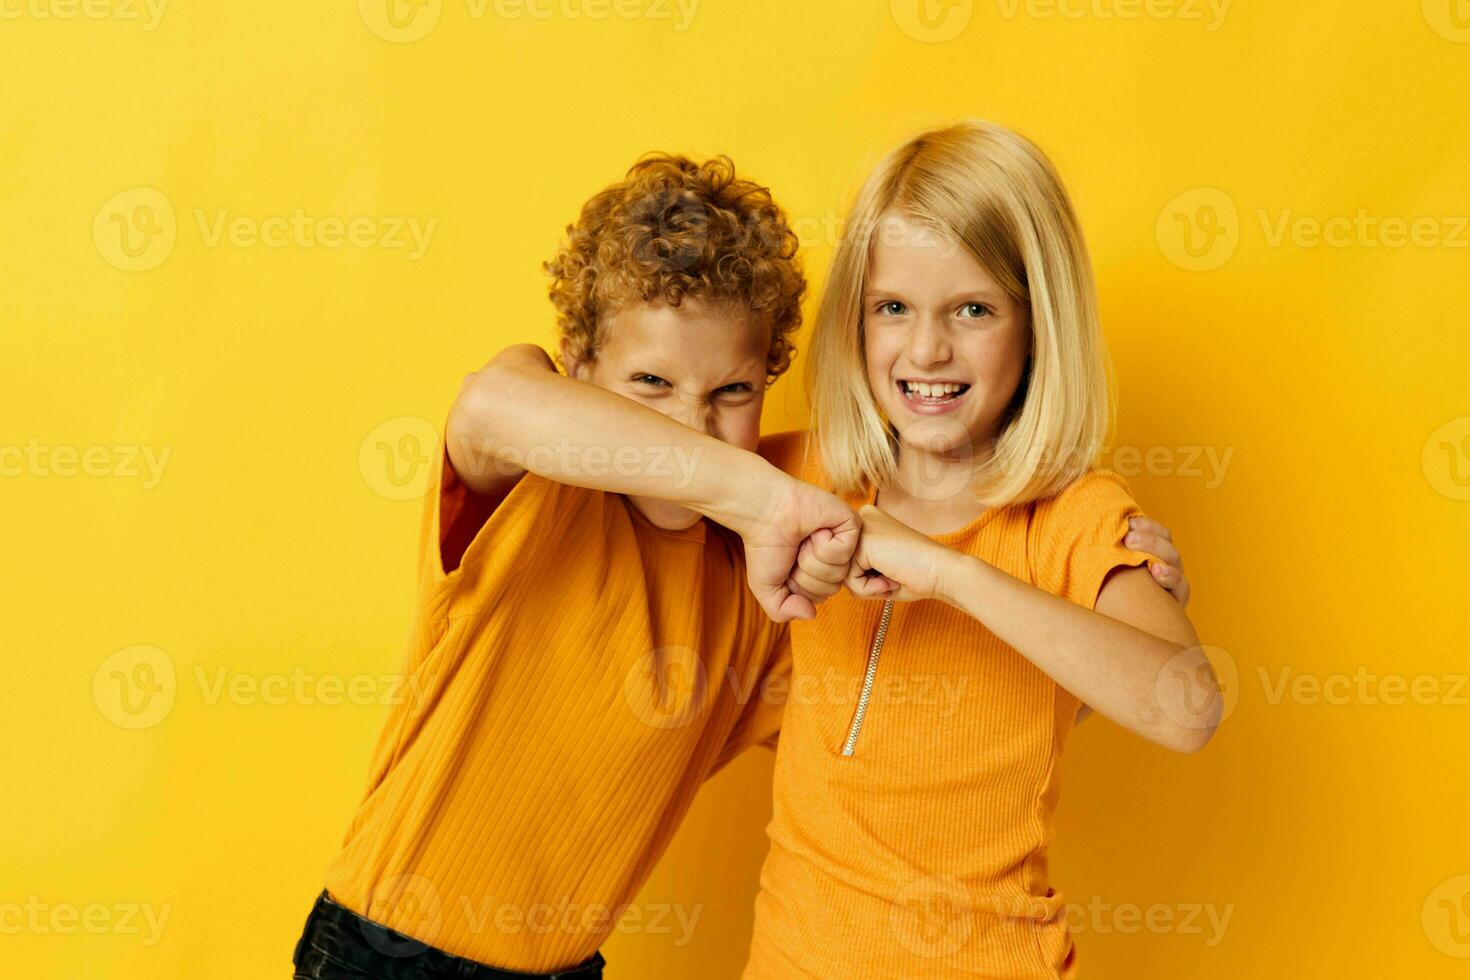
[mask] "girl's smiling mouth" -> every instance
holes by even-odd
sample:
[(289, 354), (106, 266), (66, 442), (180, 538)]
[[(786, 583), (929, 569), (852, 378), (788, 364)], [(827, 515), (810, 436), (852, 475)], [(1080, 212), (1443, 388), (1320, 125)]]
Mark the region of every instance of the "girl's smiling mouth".
[(913, 413), (925, 415), (936, 415), (951, 411), (959, 404), (970, 389), (970, 384), (951, 381), (929, 381), (917, 379), (899, 379), (896, 383), (903, 403)]

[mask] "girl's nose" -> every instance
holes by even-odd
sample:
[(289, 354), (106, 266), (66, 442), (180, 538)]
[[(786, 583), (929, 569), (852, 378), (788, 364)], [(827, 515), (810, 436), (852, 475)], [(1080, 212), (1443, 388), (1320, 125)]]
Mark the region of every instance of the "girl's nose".
[(930, 366), (942, 363), (948, 360), (950, 355), (947, 327), (934, 317), (926, 315), (918, 317), (910, 336), (907, 354), (911, 362), (916, 366)]

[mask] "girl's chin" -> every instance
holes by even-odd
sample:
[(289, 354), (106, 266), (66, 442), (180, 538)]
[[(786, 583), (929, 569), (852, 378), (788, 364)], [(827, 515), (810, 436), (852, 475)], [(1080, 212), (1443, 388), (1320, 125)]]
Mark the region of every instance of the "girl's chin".
[(956, 454), (965, 455), (973, 453), (977, 438), (961, 420), (953, 416), (943, 415), (912, 419), (898, 429), (901, 444), (912, 447), (920, 451), (935, 454)]

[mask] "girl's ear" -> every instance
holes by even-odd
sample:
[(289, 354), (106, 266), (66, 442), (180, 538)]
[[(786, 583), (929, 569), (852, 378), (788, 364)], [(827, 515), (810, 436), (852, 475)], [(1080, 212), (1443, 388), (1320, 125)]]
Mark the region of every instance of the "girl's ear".
[(577, 350), (570, 344), (568, 339), (564, 337), (560, 343), (560, 350), (561, 360), (569, 378), (586, 381), (586, 375), (590, 370), (590, 362), (579, 355)]

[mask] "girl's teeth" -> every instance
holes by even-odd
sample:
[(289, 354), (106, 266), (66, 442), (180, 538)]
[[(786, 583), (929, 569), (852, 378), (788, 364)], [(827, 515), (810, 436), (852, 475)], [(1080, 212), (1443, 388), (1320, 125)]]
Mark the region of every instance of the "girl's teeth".
[(926, 398), (935, 398), (948, 396), (957, 393), (963, 386), (952, 383), (939, 383), (935, 384), (920, 382), (905, 382), (905, 386), (910, 393)]

